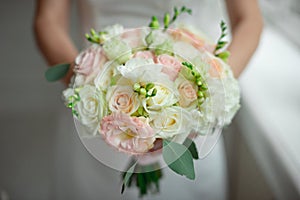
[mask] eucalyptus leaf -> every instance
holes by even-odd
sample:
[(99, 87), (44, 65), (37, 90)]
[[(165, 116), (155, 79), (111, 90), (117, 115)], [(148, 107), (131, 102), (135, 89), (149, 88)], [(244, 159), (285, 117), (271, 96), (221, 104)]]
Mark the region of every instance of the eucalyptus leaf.
[(164, 160), (171, 170), (178, 174), (183, 175), (192, 180), (196, 179), (195, 178), (195, 174), (194, 167), (193, 158), (190, 152), (184, 145), (170, 141), (166, 140), (163, 140), (163, 156)]
[(195, 144), (190, 138), (186, 138), (186, 139), (183, 144), (183, 145), (187, 147), (191, 154), (194, 159), (199, 159), (198, 152)]
[(59, 64), (54, 66), (50, 68), (45, 72), (45, 76), (47, 80), (47, 81), (52, 82), (59, 80), (64, 77), (67, 73), (70, 67), (70, 64), (69, 63), (65, 63), (63, 64)]
[(131, 178), (134, 173), (135, 168), (137, 164), (137, 162), (136, 162), (128, 169), (127, 173), (126, 171), (125, 173), (122, 186), (121, 193), (122, 195), (125, 190), (126, 186), (128, 186)]

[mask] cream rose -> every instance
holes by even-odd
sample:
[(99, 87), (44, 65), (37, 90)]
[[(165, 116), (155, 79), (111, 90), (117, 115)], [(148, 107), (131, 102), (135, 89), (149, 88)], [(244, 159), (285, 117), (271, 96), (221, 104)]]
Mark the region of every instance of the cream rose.
[(158, 90), (157, 91), (156, 95), (154, 97), (148, 98), (143, 101), (143, 105), (146, 111), (150, 112), (159, 110), (165, 107), (171, 106), (177, 102), (178, 102), (178, 98), (177, 97), (174, 89), (169, 88), (162, 85), (155, 85), (154, 89)]
[(166, 138), (170, 138), (176, 135), (181, 134), (189, 133), (191, 128), (190, 128), (189, 124), (190, 120), (188, 119), (188, 115), (189, 116), (187, 111), (179, 107), (173, 106), (175, 107), (169, 107), (162, 110), (162, 111), (150, 116), (151, 120), (152, 118), (152, 126), (156, 132), (159, 137), (166, 139)]
[(178, 89), (180, 96), (179, 101), (179, 105), (186, 108), (187, 107), (189, 107), (197, 98), (197, 94), (195, 85), (190, 82), (190, 81), (185, 80), (178, 85)]
[(133, 114), (138, 108), (140, 104), (140, 102), (138, 98), (138, 94), (133, 91), (132, 87), (128, 86), (124, 86), (116, 85), (117, 86), (113, 86), (108, 89), (106, 97), (110, 111), (115, 112), (121, 112), (125, 113), (129, 115)]
[(82, 124), (86, 125), (90, 130), (90, 131), (94, 131), (96, 130), (99, 123), (99, 119), (102, 117), (101, 104), (100, 99), (100, 94), (96, 89), (94, 86), (89, 85), (85, 85), (79, 92), (80, 100), (77, 104), (76, 108), (78, 112), (79, 116), (79, 120), (80, 120)]

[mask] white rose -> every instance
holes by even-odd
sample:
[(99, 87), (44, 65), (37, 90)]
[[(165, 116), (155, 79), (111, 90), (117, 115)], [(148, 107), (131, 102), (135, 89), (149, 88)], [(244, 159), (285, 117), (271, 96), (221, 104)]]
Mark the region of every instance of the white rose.
[(176, 93), (174, 89), (167, 87), (163, 85), (154, 85), (156, 86), (152, 89), (156, 89), (157, 91), (156, 95), (153, 97), (148, 98), (143, 101), (143, 105), (146, 111), (150, 112), (152, 111), (156, 111), (166, 107), (172, 106), (174, 104), (178, 102), (178, 97), (177, 99), (178, 94)]
[(153, 119), (151, 123), (153, 128), (156, 130), (157, 135), (164, 139), (166, 138), (170, 138), (177, 135), (181, 134), (188, 135), (187, 133), (190, 133), (191, 129), (189, 125), (190, 120), (189, 119), (189, 113), (185, 110), (180, 107), (179, 107), (173, 106), (175, 107), (169, 107), (164, 109), (160, 112), (149, 116)]
[(85, 81), (85, 76), (81, 74), (76, 74), (75, 78), (74, 79), (74, 86), (76, 87), (84, 85)]
[(125, 113), (129, 115), (133, 114), (138, 108), (140, 104), (138, 97), (138, 94), (133, 91), (132, 87), (128, 86), (123, 86), (118, 85), (110, 87), (107, 91), (106, 100), (107, 100), (110, 111), (115, 112), (121, 112)]
[(113, 76), (114, 76), (119, 72), (116, 69), (116, 63), (112, 61), (107, 61), (109, 62), (106, 62), (103, 68), (103, 71), (97, 75), (98, 76), (94, 79), (94, 83), (97, 89), (104, 90), (108, 89), (107, 88), (111, 83)]
[(119, 24), (115, 24), (115, 25), (105, 27), (103, 31), (107, 33), (109, 37), (113, 37), (121, 34), (125, 31), (124, 30), (123, 26)]
[(169, 35), (164, 32), (160, 30), (152, 30), (152, 32), (148, 39), (151, 41), (151, 45), (150, 46), (151, 48), (155, 48), (157, 46), (162, 44), (167, 41), (171, 39), (170, 35)]
[(133, 58), (129, 60), (124, 64), (126, 65), (121, 65), (117, 67), (118, 71), (122, 74), (122, 76), (132, 80), (133, 81), (137, 81), (138, 78), (140, 78), (140, 73), (138, 73), (138, 68), (142, 67), (144, 67), (140, 69), (145, 69), (146, 66), (147, 71), (150, 71), (147, 68), (151, 68), (147, 66), (155, 63), (154, 62), (152, 59), (151, 59)]
[(79, 119), (83, 125), (85, 125), (90, 131), (94, 133), (97, 128), (99, 124), (100, 119), (103, 117), (103, 113), (104, 111), (103, 106), (100, 105), (104, 104), (103, 100), (101, 103), (101, 93), (93, 86), (89, 85), (85, 85), (79, 92), (80, 101), (76, 104), (76, 108), (79, 115)]
[(214, 118), (211, 117), (209, 112), (206, 112), (205, 114), (196, 109), (195, 109), (191, 111), (190, 110), (190, 115), (193, 120), (191, 122), (191, 127), (194, 132), (198, 134), (204, 135), (208, 134), (208, 132), (213, 124), (213, 122)]
[(132, 50), (130, 46), (124, 41), (115, 37), (114, 37), (104, 43), (103, 48), (106, 55), (109, 60), (113, 60), (119, 63), (119, 64), (123, 64), (124, 63), (130, 59), (132, 55)]
[(74, 95), (74, 91), (73, 88), (69, 88), (65, 89), (62, 93), (62, 97), (64, 101), (66, 106), (68, 106), (69, 102), (70, 104), (70, 99), (69, 98)]

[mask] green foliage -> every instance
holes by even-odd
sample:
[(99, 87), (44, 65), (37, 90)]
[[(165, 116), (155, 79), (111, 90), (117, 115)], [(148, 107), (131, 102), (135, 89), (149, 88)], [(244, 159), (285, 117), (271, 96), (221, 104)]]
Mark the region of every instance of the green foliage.
[(227, 30), (227, 26), (225, 22), (223, 21), (221, 21), (220, 25), (221, 31), (221, 35), (218, 40), (217, 43), (217, 45), (214, 52), (215, 53), (219, 50), (223, 48), (228, 42), (227, 41), (223, 41), (224, 37), (227, 35), (226, 30)]
[[(167, 30), (171, 24), (173, 24), (181, 14), (186, 13), (190, 14), (190, 15), (192, 14), (192, 10), (188, 8), (187, 8), (184, 6), (182, 6), (181, 9), (179, 9), (176, 7), (174, 7), (174, 12), (173, 16), (171, 20), (164, 20), (165, 24), (164, 22), (164, 30)], [(167, 13), (165, 14), (165, 18), (171, 14)]]
[(218, 40), (217, 43), (216, 47), (214, 51), (215, 56), (220, 58), (221, 59), (225, 62), (227, 62), (230, 55), (231, 54), (227, 51), (220, 52), (220, 50), (224, 48), (227, 43), (228, 45), (228, 42), (223, 40), (227, 34), (227, 26), (225, 22), (223, 21), (221, 21), (220, 25), (221, 31), (221, 35)]
[(195, 144), (190, 138), (186, 138), (186, 139), (183, 144), (183, 145), (187, 147), (191, 154), (194, 160), (195, 159), (199, 159), (198, 152)]
[(197, 85), (198, 89), (197, 94), (198, 105), (199, 109), (200, 107), (203, 103), (208, 95), (208, 91), (207, 93), (208, 88), (206, 83), (205, 82), (205, 81), (198, 71), (195, 68), (192, 63), (186, 62), (182, 62), (182, 65), (186, 67), (190, 72), (191, 76), (193, 76), (193, 80), (192, 81)]
[(152, 97), (156, 96), (157, 92), (157, 89), (153, 87), (155, 87), (156, 86), (152, 83), (147, 83), (146, 85), (142, 85), (139, 83), (135, 83), (133, 86), (133, 88), (134, 92), (135, 92), (142, 96), (146, 98), (151, 97)]
[(157, 163), (146, 165), (140, 165), (136, 163), (138, 162), (132, 160), (130, 164), (131, 165), (132, 165), (127, 171), (122, 174), (123, 182), (122, 188), (121, 190), (121, 194), (123, 194), (126, 188), (132, 186), (132, 183), (136, 183), (135, 184), (139, 190), (139, 196), (142, 197), (148, 193), (150, 191), (151, 193), (155, 193), (159, 192), (159, 182), (162, 177), (162, 171), (161, 171), (159, 163)]
[(45, 73), (45, 77), (47, 81), (52, 82), (62, 79), (67, 73), (69, 71), (70, 65), (69, 63), (64, 63), (66, 64), (60, 64), (50, 67), (52, 68), (47, 69), (47, 71)]
[(163, 140), (163, 156), (164, 160), (171, 170), (180, 175), (183, 175), (192, 180), (196, 179), (195, 178), (195, 174), (194, 167), (193, 158), (189, 150), (184, 145), (177, 143), (165, 140)]
[(228, 59), (230, 55), (230, 52), (229, 51), (226, 51), (222, 52), (218, 54), (215, 55), (224, 61), (224, 62), (228, 62)]
[(125, 172), (124, 171), (123, 178), (123, 182), (121, 192), (122, 195), (123, 193), (124, 192), (126, 187), (130, 184), (132, 175), (133, 175), (135, 168), (137, 164), (137, 162), (136, 162), (134, 163), (133, 163), (131, 167)]
[(105, 41), (105, 37), (107, 34), (108, 33), (104, 31), (98, 32), (97, 32), (93, 29), (91, 29), (90, 32), (90, 34), (86, 33), (85, 36), (88, 41), (92, 43), (101, 44)]
[[(163, 21), (164, 26), (164, 30), (167, 30), (171, 24), (173, 24), (180, 15), (184, 13), (192, 14), (192, 10), (183, 6), (179, 9), (176, 7), (174, 7), (174, 12), (172, 18), (170, 18), (170, 13), (165, 13)], [(156, 16), (153, 16), (149, 25), (149, 27), (153, 30), (158, 29), (160, 28), (160, 24)]]
[(161, 28), (160, 27), (160, 24), (156, 16), (152, 16), (151, 23), (150, 21), (149, 27), (154, 30), (157, 29)]

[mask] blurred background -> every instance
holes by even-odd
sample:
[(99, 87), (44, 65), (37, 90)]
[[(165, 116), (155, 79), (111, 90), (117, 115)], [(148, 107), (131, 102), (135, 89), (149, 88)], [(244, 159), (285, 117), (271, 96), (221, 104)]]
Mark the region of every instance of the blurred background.
[[(233, 200), (246, 199), (260, 199), (264, 200), (279, 199), (300, 199), (300, 62), (300, 0), (260, 0), (261, 8), (265, 18), (265, 29), (262, 36), (261, 43), (249, 66), (240, 79), (242, 91), (242, 107), (232, 125), (226, 129), (224, 133), (228, 160), (229, 186), (228, 198)], [(56, 131), (55, 126), (60, 118), (58, 112), (65, 109), (60, 97), (63, 87), (61, 83), (48, 84), (44, 77), (46, 66), (35, 45), (32, 29), (32, 23), (34, 11), (34, 0), (0, 0), (0, 22), (1, 26), (0, 49), (1, 66), (0, 83), (0, 200), (15, 199), (52, 199), (55, 188), (53, 180), (57, 165), (54, 156), (56, 152), (55, 145)], [(72, 30), (78, 30), (75, 13), (72, 13)], [(79, 35), (73, 35), (75, 42), (79, 45)], [(69, 152), (63, 152), (67, 158)]]

